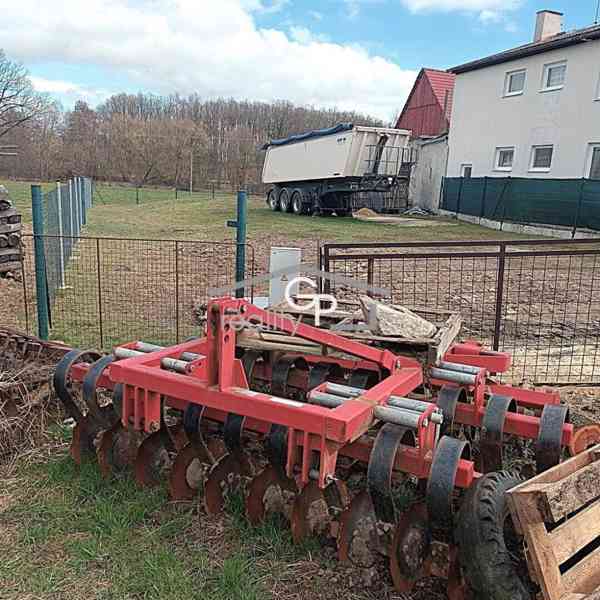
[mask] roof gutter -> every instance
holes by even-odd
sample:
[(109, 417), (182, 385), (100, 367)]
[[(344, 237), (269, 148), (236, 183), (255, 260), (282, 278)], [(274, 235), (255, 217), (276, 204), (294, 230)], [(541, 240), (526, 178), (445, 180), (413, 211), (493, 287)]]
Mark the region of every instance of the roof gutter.
[(577, 34), (563, 34), (557, 38), (546, 41), (517, 48), (481, 59), (473, 61), (451, 68), (448, 71), (455, 74), (459, 74), (527, 57), (562, 48), (600, 39), (600, 26), (597, 29), (589, 32)]

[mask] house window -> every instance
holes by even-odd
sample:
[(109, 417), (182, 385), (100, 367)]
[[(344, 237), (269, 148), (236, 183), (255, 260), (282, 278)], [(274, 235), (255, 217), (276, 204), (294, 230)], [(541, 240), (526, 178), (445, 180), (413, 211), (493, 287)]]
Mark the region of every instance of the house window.
[(508, 72), (506, 75), (504, 95), (507, 96), (519, 95), (523, 93), (525, 85), (526, 75), (526, 70), (517, 70), (519, 71)]
[(600, 100), (600, 75), (599, 75), (596, 86), (595, 95), (595, 100)]
[(461, 176), (464, 178), (471, 178), (472, 176), (472, 164), (462, 164), (461, 167)]
[(561, 62), (553, 63), (545, 65), (543, 72), (542, 91), (548, 91), (561, 89), (563, 87), (566, 75), (567, 64), (565, 60)]
[(600, 180), (600, 144), (592, 144), (590, 147), (589, 170), (588, 173), (590, 179)]
[(533, 146), (530, 170), (533, 171), (549, 171), (551, 167), (553, 155), (553, 145), (546, 145), (544, 146)]
[(495, 169), (505, 171), (511, 171), (513, 163), (515, 147), (496, 147), (495, 164)]

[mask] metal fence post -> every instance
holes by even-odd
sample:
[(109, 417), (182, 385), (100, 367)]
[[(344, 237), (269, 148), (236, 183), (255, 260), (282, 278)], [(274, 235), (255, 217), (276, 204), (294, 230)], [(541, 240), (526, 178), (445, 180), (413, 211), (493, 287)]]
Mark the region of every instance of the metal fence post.
[(73, 178), (73, 194), (74, 204), (75, 212), (74, 210), (75, 232), (75, 237), (78, 238), (80, 233), (81, 225), (79, 194), (77, 182), (77, 178)]
[(60, 289), (65, 289), (65, 270), (64, 247), (64, 240), (63, 217), (62, 208), (61, 185), (59, 180), (56, 184), (57, 188), (57, 197), (58, 219), (59, 250), (59, 283)]
[(73, 196), (72, 181), (70, 178), (68, 181), (69, 211), (70, 231), (71, 240), (70, 238), (70, 244), (69, 255), (72, 249), (74, 232), (73, 203)]
[(32, 185), (31, 189), (34, 244), (35, 268), (36, 290), (36, 299), (38, 322), (38, 336), (42, 339), (47, 340), (49, 333), (49, 322), (48, 297), (43, 235), (44, 231), (43, 214), (43, 197), (40, 185)]
[(462, 192), (464, 177), (461, 177), (460, 180), (459, 189), (456, 207), (456, 214), (457, 216), (460, 212), (460, 208), (462, 196)]
[(485, 215), (485, 206), (487, 187), (488, 181), (488, 177), (486, 176), (485, 175), (484, 179), (480, 211), (480, 218), (483, 218)]
[[(239, 191), (237, 195), (237, 221), (227, 221), (228, 226), (236, 228), (236, 283), (242, 282), (245, 277), (245, 263), (247, 212), (247, 195), (246, 191)], [(236, 297), (243, 298), (245, 294), (245, 290), (243, 286), (236, 289)]]
[(493, 350), (496, 351), (499, 349), (499, 345), (501, 329), (504, 286), (506, 254), (506, 243), (500, 243), (500, 250), (498, 258), (498, 266), (497, 285), (496, 296), (495, 315), (493, 341)]
[(80, 190), (80, 194), (82, 209), (81, 214), (82, 212), (82, 226), (87, 223), (87, 206), (85, 190), (85, 183), (83, 177), (79, 177)]
[(585, 178), (582, 178), (580, 187), (579, 192), (578, 202), (575, 214), (572, 232), (572, 238), (575, 238), (576, 233), (578, 225), (583, 197), (584, 194)]

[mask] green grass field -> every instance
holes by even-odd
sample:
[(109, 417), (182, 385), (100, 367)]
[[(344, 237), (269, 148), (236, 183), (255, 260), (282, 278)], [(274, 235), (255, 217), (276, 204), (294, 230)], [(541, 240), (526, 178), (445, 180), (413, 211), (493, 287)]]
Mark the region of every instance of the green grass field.
[[(20, 467), (9, 475), (2, 468), (3, 484), (0, 488), (0, 539), (2, 543), (2, 559), (0, 563), (0, 595), (2, 599), (86, 599), (110, 600), (133, 599), (172, 599), (257, 600), (274, 597), (272, 593), (289, 589), (291, 598), (308, 598), (305, 592), (294, 592), (310, 572), (316, 588), (325, 587), (325, 578), (332, 562), (318, 551), (318, 544), (309, 542), (301, 546), (293, 546), (289, 529), (271, 521), (258, 528), (250, 527), (243, 515), (243, 504), (234, 497), (224, 518), (197, 518), (194, 506), (169, 503), (166, 488), (139, 489), (128, 475), (116, 476), (109, 481), (103, 480), (95, 463), (86, 462), (78, 469), (62, 445), (55, 445), (49, 457)], [(55, 437), (68, 440), (70, 431), (54, 428)]]
[[(218, 286), (233, 282), (235, 230), (226, 226), (226, 222), (236, 216), (236, 197), (230, 193), (179, 193), (177, 200), (173, 190), (146, 188), (140, 190), (138, 204), (134, 188), (116, 185), (98, 184), (83, 235), (105, 238), (137, 238), (153, 240), (187, 240), (178, 252), (179, 268), (183, 273), (178, 284), (175, 280), (175, 251), (172, 243), (151, 243), (105, 240), (97, 247), (95, 240), (80, 240), (66, 273), (67, 289), (59, 291), (52, 307), (52, 337), (74, 345), (109, 346), (135, 337), (165, 344), (174, 341), (175, 323), (180, 322), (179, 339), (195, 332), (192, 314), (195, 305), (206, 300), (206, 288)], [(301, 247), (304, 262), (316, 264), (319, 244), (330, 242), (381, 242), (423, 240), (513, 239), (517, 237), (449, 219), (436, 218), (427, 220), (425, 226), (404, 226), (369, 223), (350, 218), (298, 216), (269, 211), (262, 197), (253, 196), (249, 198), (247, 270), (258, 274), (268, 272), (269, 254), (271, 246)], [(14, 301), (6, 311), (0, 310), (0, 321), (10, 319), (7, 324), (36, 330), (33, 276), (32, 245), (29, 239), (26, 265), (29, 303), (27, 320), (22, 300), (23, 290), (16, 284), (11, 285)], [(5, 181), (5, 185), (23, 216), (27, 229), (31, 220), (30, 183)], [(230, 246), (208, 246), (205, 242), (229, 242)], [(102, 303), (102, 337), (99, 313)], [(43, 183), (45, 192), (53, 186)], [(192, 244), (192, 239), (203, 243)]]
[[(140, 191), (140, 205), (136, 204), (136, 189), (129, 187), (97, 183), (94, 206), (89, 212), (87, 234), (91, 236), (165, 239), (208, 240), (221, 241), (234, 239), (234, 231), (226, 226), (226, 221), (235, 217), (236, 203), (234, 194), (217, 192), (214, 200), (208, 192), (190, 194), (180, 191), (178, 201), (172, 189), (144, 188)], [(380, 242), (422, 240), (514, 239), (518, 236), (448, 219), (435, 218), (435, 227), (402, 227), (395, 225), (366, 223), (349, 218), (322, 218), (270, 212), (261, 196), (250, 196), (248, 216), (248, 239), (250, 243), (264, 243), (265, 239), (288, 239), (290, 244), (304, 244), (308, 241), (335, 242)], [(0, 181), (7, 188), (17, 207), (22, 211), (25, 223), (31, 221), (30, 182)], [(43, 191), (51, 189), (53, 184), (43, 183)]]

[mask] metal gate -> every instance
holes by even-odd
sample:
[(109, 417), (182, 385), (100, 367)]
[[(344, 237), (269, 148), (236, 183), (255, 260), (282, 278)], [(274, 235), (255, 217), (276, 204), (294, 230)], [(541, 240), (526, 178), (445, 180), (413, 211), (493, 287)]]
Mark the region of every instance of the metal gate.
[[(540, 383), (596, 383), (600, 381), (600, 239), (567, 241), (555, 240), (483, 241), (329, 244), (321, 248), (321, 263), (325, 271), (391, 290), (387, 301), (408, 306), (458, 311), (462, 314), (465, 323), (462, 336), (479, 340), (493, 348), (513, 353), (512, 379)], [(326, 280), (323, 285), (327, 293), (349, 295), (348, 289)]]

